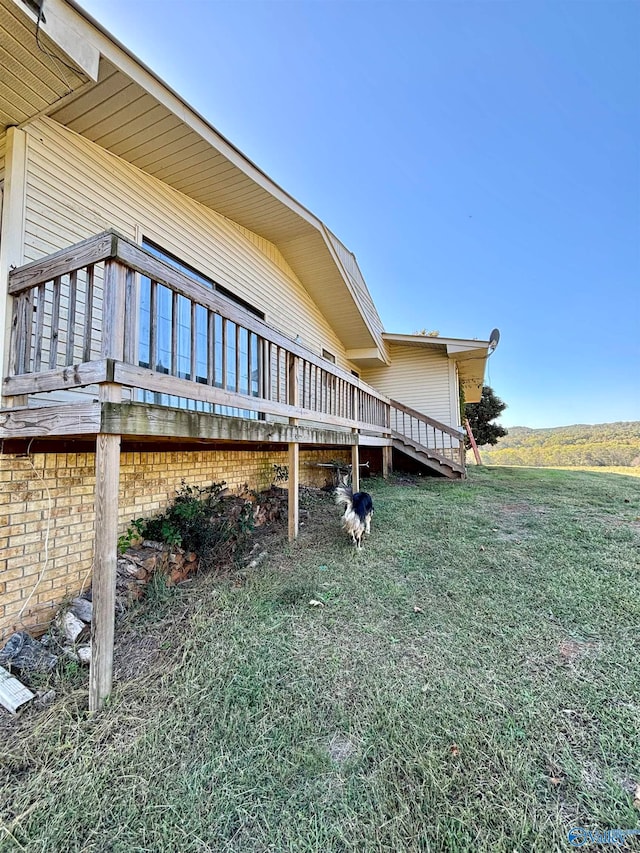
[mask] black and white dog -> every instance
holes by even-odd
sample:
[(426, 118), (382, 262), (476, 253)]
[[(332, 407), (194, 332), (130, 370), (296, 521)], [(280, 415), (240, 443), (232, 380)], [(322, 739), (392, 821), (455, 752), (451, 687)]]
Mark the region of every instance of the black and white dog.
[(354, 494), (350, 487), (342, 485), (337, 487), (335, 495), (336, 503), (345, 507), (342, 523), (344, 528), (350, 535), (357, 549), (361, 549), (364, 535), (370, 533), (371, 520), (374, 510), (371, 495), (366, 492), (361, 491)]

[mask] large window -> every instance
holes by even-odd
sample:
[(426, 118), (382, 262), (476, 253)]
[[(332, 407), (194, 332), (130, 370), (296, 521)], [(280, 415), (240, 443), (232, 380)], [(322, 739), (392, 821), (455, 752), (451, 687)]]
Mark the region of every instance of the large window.
[[(210, 325), (207, 309), (197, 305), (192, 316), (190, 300), (179, 295), (174, 303), (171, 290), (161, 284), (155, 285), (155, 303), (152, 309), (152, 281), (146, 276), (140, 276), (140, 322), (139, 365), (168, 374), (172, 368), (173, 346), (172, 336), (174, 304), (176, 312), (175, 360), (177, 377), (206, 384), (208, 380), (209, 354), (213, 353), (214, 374), (211, 378), (216, 387), (230, 389), (249, 396), (258, 396), (259, 373), (257, 335), (227, 320), (225, 336), (222, 317), (215, 314)], [(151, 241), (143, 239), (143, 248), (209, 289), (214, 290), (263, 320), (264, 314), (245, 301)], [(144, 402), (224, 415), (257, 419), (258, 414), (249, 410), (211, 404), (156, 392), (143, 391), (140, 398)], [(151, 364), (151, 329), (153, 323), (156, 330), (155, 364)], [(191, 349), (192, 323), (195, 323), (195, 357), (193, 366)], [(223, 344), (227, 348), (223, 357)]]

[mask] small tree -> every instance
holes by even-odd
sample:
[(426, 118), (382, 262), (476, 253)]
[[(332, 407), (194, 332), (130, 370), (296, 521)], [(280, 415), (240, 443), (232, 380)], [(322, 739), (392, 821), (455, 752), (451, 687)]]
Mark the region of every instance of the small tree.
[[(465, 405), (465, 416), (468, 420), (474, 437), (478, 446), (487, 445), (495, 445), (499, 438), (508, 435), (507, 430), (498, 424), (490, 423), (496, 418), (507, 408), (506, 404), (494, 394), (493, 389), (489, 386), (483, 386), (482, 394), (480, 402)], [(465, 447), (470, 448), (469, 438), (465, 438)]]

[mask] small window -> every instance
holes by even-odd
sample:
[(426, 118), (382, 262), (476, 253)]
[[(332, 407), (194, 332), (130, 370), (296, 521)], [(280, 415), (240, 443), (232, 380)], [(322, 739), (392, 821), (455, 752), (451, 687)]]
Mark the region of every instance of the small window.
[(360, 376), (359, 372), (355, 371), (356, 370), (351, 370), (351, 374), (355, 377), (359, 379), (360, 377)]
[(327, 360), (334, 364), (336, 363), (336, 358), (334, 354), (323, 348), (322, 351), (322, 357)]

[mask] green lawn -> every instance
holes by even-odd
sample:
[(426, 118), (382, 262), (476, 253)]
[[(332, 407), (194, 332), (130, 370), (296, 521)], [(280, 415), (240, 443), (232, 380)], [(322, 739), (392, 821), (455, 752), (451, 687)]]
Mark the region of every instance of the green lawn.
[(476, 468), (465, 483), (418, 477), (363, 481), (376, 502), (373, 529), (362, 554), (355, 553), (340, 529), (338, 510), (324, 493), (303, 494), (302, 506), (310, 510), (298, 542), (289, 548), (280, 531), (260, 540), (270, 555), (259, 568), (243, 575), (201, 578), (174, 591), (156, 590), (152, 604), (133, 612), (121, 629), (115, 692), (107, 709), (92, 719), (86, 713), (86, 675), (58, 677), (59, 699), (45, 711), (30, 709), (17, 721), (0, 718), (0, 741), (6, 740), (0, 767), (0, 850), (215, 853), (243, 851), (475, 851), (567, 851), (569, 828), (640, 828), (633, 792), (640, 781), (640, 481), (619, 475), (538, 469)]

